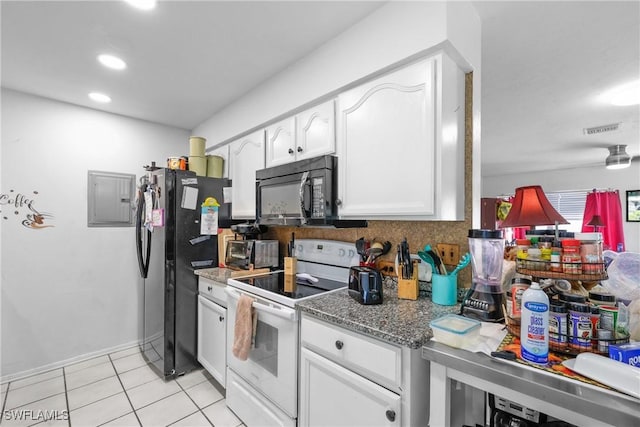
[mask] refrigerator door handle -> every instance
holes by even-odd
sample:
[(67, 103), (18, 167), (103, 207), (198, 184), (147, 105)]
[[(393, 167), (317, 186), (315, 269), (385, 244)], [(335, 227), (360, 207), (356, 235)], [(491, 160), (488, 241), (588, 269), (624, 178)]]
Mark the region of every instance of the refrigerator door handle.
[[(136, 242), (138, 262), (142, 278), (146, 279), (148, 275), (152, 233), (143, 226), (143, 222), (145, 207), (144, 193), (146, 189), (146, 184), (143, 184), (139, 189), (136, 217)], [(143, 254), (144, 248), (143, 241), (145, 232), (146, 234), (146, 254)]]

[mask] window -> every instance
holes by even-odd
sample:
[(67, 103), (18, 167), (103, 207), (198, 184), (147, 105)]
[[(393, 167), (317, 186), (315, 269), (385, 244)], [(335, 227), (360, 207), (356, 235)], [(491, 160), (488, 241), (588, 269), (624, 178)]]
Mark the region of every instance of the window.
[[(562, 192), (544, 192), (552, 205), (570, 224), (559, 225), (559, 229), (566, 230), (572, 232), (581, 232), (582, 228), (582, 222), (585, 209), (587, 191), (566, 191)], [(548, 229), (554, 229), (553, 225), (545, 227)], [(544, 226), (539, 226), (538, 228), (544, 228)]]

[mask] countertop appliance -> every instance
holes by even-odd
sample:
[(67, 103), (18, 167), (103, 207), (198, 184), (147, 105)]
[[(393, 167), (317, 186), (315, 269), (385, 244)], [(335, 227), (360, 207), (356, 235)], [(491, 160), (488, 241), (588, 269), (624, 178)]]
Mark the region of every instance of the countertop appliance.
[(330, 223), (337, 215), (334, 199), (337, 191), (337, 157), (329, 155), (298, 161), (256, 171), (257, 189), (256, 197), (257, 217), (260, 224), (302, 225), (308, 224), (317, 225), (325, 225)]
[(246, 239), (242, 240), (228, 240), (225, 259), (225, 265), (229, 268), (234, 268), (247, 270), (252, 269), (279, 267), (279, 242), (276, 240), (263, 240)]
[(336, 156), (326, 155), (293, 162), (256, 171), (256, 199), (257, 219), (260, 224), (289, 225), (332, 225), (336, 227), (367, 227), (367, 220), (338, 220), (337, 179), (338, 172)]
[(491, 230), (471, 229), (468, 233), (468, 237), (472, 268), (472, 285), (463, 299), (461, 310), (461, 314), (481, 321), (498, 322), (504, 319), (502, 304), (504, 296), (502, 290), (502, 272), (504, 253), (504, 239), (501, 230)]
[(380, 272), (373, 268), (362, 266), (351, 266), (350, 271), (349, 280), (348, 284), (349, 288), (349, 295), (361, 304), (367, 305), (382, 304), (383, 301), (382, 276)]
[(359, 264), (359, 258), (354, 243), (325, 240), (295, 239), (295, 248), (297, 277), (286, 276), (282, 270), (258, 276), (229, 279), (227, 289), (227, 336), (232, 340), (236, 315), (236, 304), (242, 293), (254, 299), (253, 306), (257, 315), (257, 321), (254, 345), (246, 362), (234, 357), (229, 347), (227, 355), (227, 381), (226, 398), (227, 406), (232, 410), (248, 425), (296, 425), (297, 413), (298, 356), (299, 346), (299, 318), (295, 307), (298, 302), (316, 297), (325, 293), (347, 288), (350, 266)]
[(165, 379), (185, 373), (199, 366), (196, 358), (197, 336), (197, 308), (198, 282), (194, 270), (200, 268), (214, 267), (218, 265), (218, 249), (216, 235), (202, 234), (206, 219), (200, 207), (206, 198), (214, 196), (220, 204), (218, 211), (218, 227), (229, 227), (231, 205), (223, 202), (223, 188), (231, 185), (229, 180), (196, 176), (195, 172), (150, 167), (138, 191), (136, 238), (141, 274), (143, 278), (143, 328), (141, 349), (145, 357)]

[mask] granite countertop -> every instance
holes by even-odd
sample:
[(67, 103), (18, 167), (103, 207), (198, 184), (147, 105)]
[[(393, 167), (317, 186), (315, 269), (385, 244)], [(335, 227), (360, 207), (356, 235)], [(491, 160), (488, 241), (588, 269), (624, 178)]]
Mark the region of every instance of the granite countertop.
[(396, 284), (389, 280), (385, 280), (383, 291), (383, 305), (362, 305), (348, 295), (348, 291), (344, 289), (308, 300), (299, 302), (297, 306), (300, 311), (311, 314), (322, 320), (393, 343), (415, 349), (421, 348), (424, 344), (432, 338), (433, 334), (429, 324), (431, 320), (449, 313), (458, 313), (461, 305), (449, 306), (435, 305), (423, 291), (417, 300), (410, 300), (398, 299)]
[(194, 274), (220, 283), (226, 285), (228, 279), (232, 277), (233, 270), (225, 268), (208, 268), (204, 269), (200, 269), (194, 270)]

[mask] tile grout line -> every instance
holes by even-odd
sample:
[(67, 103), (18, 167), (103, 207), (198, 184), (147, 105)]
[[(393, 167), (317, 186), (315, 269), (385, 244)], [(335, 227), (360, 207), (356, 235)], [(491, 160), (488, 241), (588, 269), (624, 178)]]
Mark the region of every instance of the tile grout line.
[[(203, 411), (203, 410), (193, 399), (182, 385), (176, 380), (178, 379), (174, 379), (180, 388), (186, 395), (194, 404), (198, 409), (197, 413), (199, 411), (212, 426), (216, 426), (215, 425), (207, 416)], [(211, 403), (211, 405), (207, 405), (207, 407), (212, 405), (213, 404), (217, 402), (218, 401)], [(200, 383), (193, 385), (192, 387), (194, 387)], [(191, 414), (187, 416), (190, 416), (194, 414)], [(187, 417), (183, 417), (182, 419), (186, 418)], [(181, 421), (177, 420), (176, 422)], [(219, 401), (223, 399), (218, 400)], [(175, 424), (175, 422), (174, 423), (171, 424)]]
[[(118, 380), (130, 405), (134, 415), (135, 416), (139, 426), (143, 426), (138, 416), (137, 412), (132, 403), (130, 399), (126, 389), (120, 378), (120, 374), (116, 368), (112, 358), (111, 358), (111, 354), (107, 355), (111, 363), (116, 374), (116, 376)], [(125, 414), (121, 416), (124, 416), (128, 414)], [(110, 420), (106, 422), (109, 422), (113, 420)], [(115, 419), (120, 418), (119, 416)]]
[(3, 397), (1, 406), (2, 412), (0, 412), (0, 423), (3, 418), (4, 420), (4, 412), (8, 396), (11, 383), (11, 381), (10, 380), (7, 384), (7, 388), (5, 391), (4, 397)]
[(68, 394), (67, 388), (66, 377), (65, 367), (63, 367), (62, 370), (62, 374), (64, 386), (65, 400), (66, 407), (68, 416), (67, 421), (68, 427), (71, 427), (71, 413), (69, 405)]

